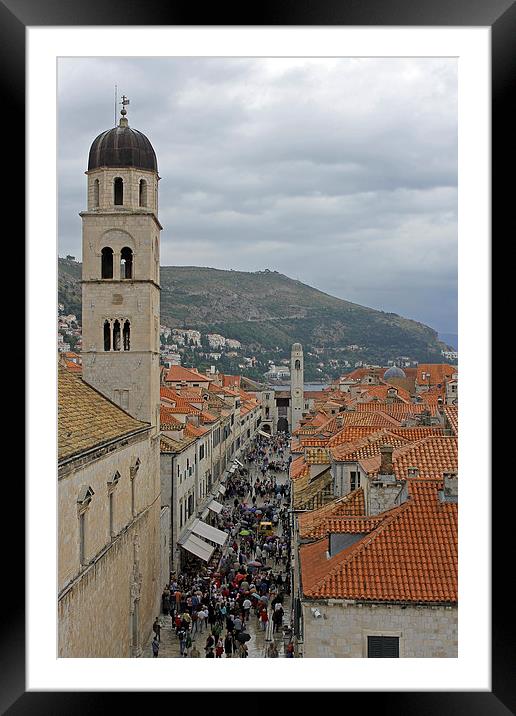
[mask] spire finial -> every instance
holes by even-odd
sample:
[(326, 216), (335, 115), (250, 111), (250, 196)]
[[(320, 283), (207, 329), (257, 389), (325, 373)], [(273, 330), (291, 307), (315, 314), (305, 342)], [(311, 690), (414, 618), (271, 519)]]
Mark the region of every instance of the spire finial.
[(121, 100), (120, 104), (122, 105), (122, 109), (120, 111), (121, 116), (122, 114), (120, 121), (120, 126), (128, 126), (128, 121), (126, 117), (127, 113), (125, 106), (130, 104), (130, 100), (124, 95), (123, 94)]

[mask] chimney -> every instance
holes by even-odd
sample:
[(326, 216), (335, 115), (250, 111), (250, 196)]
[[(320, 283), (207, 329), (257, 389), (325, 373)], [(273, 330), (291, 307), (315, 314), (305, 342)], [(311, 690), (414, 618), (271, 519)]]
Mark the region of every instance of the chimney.
[(381, 462), (379, 470), (379, 475), (393, 475), (393, 464), (392, 460), (393, 450), (393, 446), (389, 445), (382, 445), (380, 448)]
[(338, 428), (342, 428), (344, 424), (344, 416), (340, 414), (335, 417), (336, 425)]
[(419, 476), (419, 468), (417, 467), (411, 466), (407, 468), (408, 477), (411, 478), (415, 478)]
[(456, 472), (448, 471), (443, 473), (444, 488), (443, 491), (445, 499), (448, 498), (458, 498), (458, 473)]

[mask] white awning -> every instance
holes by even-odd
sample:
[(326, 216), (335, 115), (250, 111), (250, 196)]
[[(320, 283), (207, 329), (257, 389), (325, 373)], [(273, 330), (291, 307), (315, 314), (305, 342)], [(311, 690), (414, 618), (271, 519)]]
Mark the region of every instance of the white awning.
[(234, 465), (232, 467), (231, 465), (231, 469), (230, 467), (228, 471), (231, 475), (232, 474), (236, 471), (237, 467)]
[(235, 463), (237, 463), (240, 467), (244, 467), (244, 465), (235, 458)]
[(218, 544), (223, 545), (226, 541), (228, 537), (228, 533), (218, 529), (200, 520), (196, 520), (192, 526), (192, 532)]
[(222, 484), (220, 484), (218, 488), (218, 491), (223, 494), (225, 494), (226, 490), (226, 486)]
[(259, 434), (268, 438), (271, 438), (271, 436), (270, 434), (265, 432), (260, 429), (257, 430), (258, 434)]
[(179, 543), (182, 547), (196, 556), (208, 562), (215, 549), (215, 547), (211, 545), (196, 535), (190, 534), (184, 541)]
[(223, 507), (223, 505), (215, 500), (214, 498), (207, 506), (208, 508), (209, 509), (218, 514), (222, 511)]

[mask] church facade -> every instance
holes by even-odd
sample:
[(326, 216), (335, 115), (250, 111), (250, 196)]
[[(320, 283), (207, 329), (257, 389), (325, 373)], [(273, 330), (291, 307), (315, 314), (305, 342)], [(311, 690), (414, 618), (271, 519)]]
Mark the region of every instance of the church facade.
[(149, 636), (153, 620), (159, 612), (162, 587), (160, 551), (160, 477), (159, 408), (160, 397), (159, 346), (159, 268), (158, 173), (155, 153), (147, 137), (129, 126), (124, 107), (119, 125), (99, 135), (91, 146), (87, 173), (87, 210), (81, 213), (83, 224), (83, 353), (83, 378), (59, 368), (58, 532), (59, 536), (58, 652), (61, 657), (137, 657)]

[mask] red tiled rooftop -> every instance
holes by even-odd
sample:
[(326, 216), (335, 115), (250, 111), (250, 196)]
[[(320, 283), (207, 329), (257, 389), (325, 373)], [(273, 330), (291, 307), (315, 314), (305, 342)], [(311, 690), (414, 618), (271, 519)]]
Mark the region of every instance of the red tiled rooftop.
[(350, 547), (327, 559), (328, 539), (324, 538), (300, 548), (300, 557), (303, 594), (309, 598), (329, 598), (381, 602), (435, 603), (455, 604), (457, 599), (458, 550), (457, 503), (441, 503), (437, 493), (443, 487), (440, 480), (409, 480), (409, 500), (389, 511), (378, 527)]

